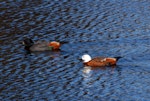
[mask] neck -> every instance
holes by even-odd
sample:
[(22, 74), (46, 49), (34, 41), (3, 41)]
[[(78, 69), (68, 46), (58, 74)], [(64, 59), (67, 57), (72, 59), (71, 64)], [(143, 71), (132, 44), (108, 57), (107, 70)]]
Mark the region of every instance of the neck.
[(25, 46), (24, 49), (28, 51), (30, 51), (30, 47), (32, 46)]
[(92, 59), (87, 59), (89, 60), (84, 60), (84, 63), (86, 63), (90, 61)]

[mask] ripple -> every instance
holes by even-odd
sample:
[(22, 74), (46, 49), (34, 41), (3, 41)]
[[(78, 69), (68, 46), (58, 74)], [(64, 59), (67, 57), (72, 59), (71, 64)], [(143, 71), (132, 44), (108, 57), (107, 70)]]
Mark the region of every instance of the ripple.
[[(96, 101), (98, 100), (105, 101), (130, 99), (131, 100), (149, 100), (149, 79), (148, 77), (150, 69), (149, 61), (150, 31), (149, 14), (150, 16), (149, 7), (150, 2), (147, 0), (125, 0), (127, 1), (119, 0), (88, 0), (84, 1), (78, 0), (70, 1), (72, 0), (66, 0), (58, 1), (60, 0), (49, 1), (45, 0), (35, 1), (28, 1), (20, 0), (16, 2), (11, 0), (6, 1), (2, 0), (0, 3), (1, 10), (0, 15), (2, 16), (0, 26), (1, 24), (0, 32), (1, 30), (0, 41), (1, 45), (0, 47), (1, 51), (0, 66), (0, 100), (33, 100), (72, 101), (82, 100), (85, 101), (92, 100)], [(62, 44), (61, 52), (35, 52), (27, 55), (21, 43), (24, 36), (30, 37), (34, 40), (44, 40), (51, 41), (55, 40), (68, 43)], [(85, 53), (89, 53), (92, 57), (99, 56), (124, 56), (118, 63), (117, 68), (85, 68), (79, 58)]]

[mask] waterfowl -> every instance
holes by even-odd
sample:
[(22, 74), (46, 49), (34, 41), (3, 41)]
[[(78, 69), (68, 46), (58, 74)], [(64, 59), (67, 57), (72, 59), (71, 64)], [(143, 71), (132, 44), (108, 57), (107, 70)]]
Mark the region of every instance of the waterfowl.
[(86, 54), (85, 53), (82, 57), (82, 58), (84, 65), (94, 67), (101, 67), (108, 66), (112, 66), (116, 65), (117, 61), (122, 57), (96, 57), (92, 59), (90, 55)]
[(32, 40), (33, 39), (25, 38), (23, 42), (23, 46), (24, 45), (26, 50), (29, 51), (42, 51), (55, 50), (59, 50), (60, 48), (60, 43), (56, 41), (49, 42), (45, 41), (38, 41), (34, 43)]

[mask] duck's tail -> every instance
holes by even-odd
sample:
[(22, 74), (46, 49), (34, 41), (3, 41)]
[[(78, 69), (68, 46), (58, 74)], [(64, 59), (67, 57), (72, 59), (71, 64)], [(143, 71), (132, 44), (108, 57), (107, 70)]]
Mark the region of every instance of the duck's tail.
[(116, 60), (117, 62), (120, 58), (124, 58), (120, 56), (116, 57), (114, 57)]

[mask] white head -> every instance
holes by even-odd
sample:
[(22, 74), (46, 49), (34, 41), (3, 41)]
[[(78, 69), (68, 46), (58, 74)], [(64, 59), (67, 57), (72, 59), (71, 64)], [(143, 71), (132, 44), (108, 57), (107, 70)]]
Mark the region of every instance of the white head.
[(91, 56), (87, 54), (84, 54), (82, 57), (83, 62), (85, 63), (90, 61), (91, 60)]

